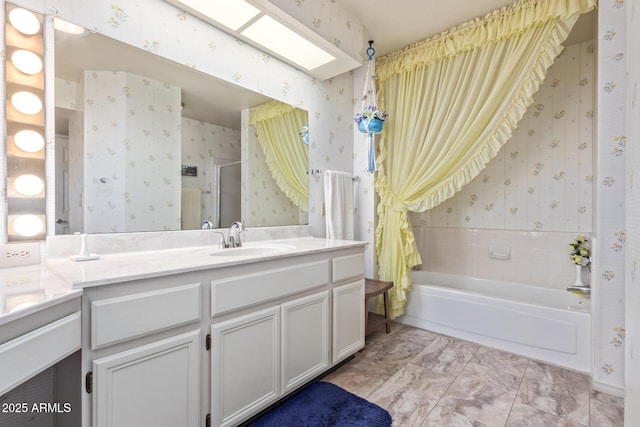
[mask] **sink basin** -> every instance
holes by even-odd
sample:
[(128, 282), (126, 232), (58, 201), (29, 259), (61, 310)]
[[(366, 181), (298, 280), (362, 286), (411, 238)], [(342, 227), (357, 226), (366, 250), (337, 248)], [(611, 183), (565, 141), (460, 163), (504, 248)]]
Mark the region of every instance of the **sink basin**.
[(212, 252), (208, 255), (216, 257), (255, 257), (264, 256), (283, 252), (294, 249), (294, 246), (281, 244), (265, 244), (265, 245), (245, 246), (236, 248), (216, 249), (215, 250), (209, 249), (205, 249)]

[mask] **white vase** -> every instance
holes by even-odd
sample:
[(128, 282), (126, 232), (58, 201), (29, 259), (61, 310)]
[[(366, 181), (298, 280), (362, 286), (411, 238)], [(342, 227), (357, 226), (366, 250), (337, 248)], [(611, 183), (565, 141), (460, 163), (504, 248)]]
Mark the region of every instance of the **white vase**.
[(585, 286), (582, 280), (582, 265), (577, 264), (575, 265), (576, 273), (576, 278), (575, 282), (573, 286), (578, 286), (583, 287)]

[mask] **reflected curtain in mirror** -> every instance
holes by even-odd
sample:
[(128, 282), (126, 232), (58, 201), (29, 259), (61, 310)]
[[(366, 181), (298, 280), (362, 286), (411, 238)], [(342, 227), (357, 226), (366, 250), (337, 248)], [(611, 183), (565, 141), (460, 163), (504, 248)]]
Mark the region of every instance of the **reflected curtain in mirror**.
[(384, 104), (380, 106), (393, 118), (385, 128), (380, 145), (379, 172), (374, 185), (380, 197), (378, 226), (376, 230), (376, 252), (381, 280), (394, 281), (395, 285), (390, 292), (392, 318), (401, 315), (410, 285), (409, 268), (421, 263), (407, 212), (430, 209), (452, 196), (477, 175), (508, 140), (542, 81), (548, 68), (562, 49), (562, 44), (579, 16), (595, 7), (596, 0), (576, 0), (537, 2), (523, 0), (435, 37), (380, 59), (377, 65), (379, 88)]
[(259, 143), (264, 153), (267, 165), (278, 186), (294, 204), (304, 211), (308, 211), (308, 179), (307, 175), (308, 155), (307, 147), (300, 135), (301, 130), (307, 122), (307, 112), (278, 101), (272, 101), (250, 109), (249, 124), (255, 126)]

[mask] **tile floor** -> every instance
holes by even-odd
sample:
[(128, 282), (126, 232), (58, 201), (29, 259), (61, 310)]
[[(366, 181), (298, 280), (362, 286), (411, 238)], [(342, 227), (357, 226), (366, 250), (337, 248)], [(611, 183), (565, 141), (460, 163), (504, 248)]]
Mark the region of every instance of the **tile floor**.
[(554, 366), (461, 340), (400, 324), (394, 323), (391, 334), (376, 332), (368, 337), (366, 348), (351, 361), (323, 379), (338, 385), (387, 409), (392, 414), (394, 426), (445, 427), (463, 426), (484, 427), (502, 426), (513, 427), (529, 426), (544, 427), (600, 427), (623, 426), (623, 399), (597, 392), (591, 389), (588, 375)]

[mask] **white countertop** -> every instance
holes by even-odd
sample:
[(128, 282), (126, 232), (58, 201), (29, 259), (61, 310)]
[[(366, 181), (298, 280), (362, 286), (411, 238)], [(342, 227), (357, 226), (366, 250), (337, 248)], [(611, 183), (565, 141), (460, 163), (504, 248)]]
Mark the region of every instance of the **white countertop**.
[(0, 269), (0, 326), (82, 295), (82, 289), (74, 289), (66, 284), (62, 279), (44, 267), (39, 265), (23, 267)]
[[(282, 252), (242, 256), (234, 256), (234, 249), (219, 249), (214, 245), (134, 252), (105, 254), (96, 260), (74, 262), (68, 256), (46, 260), (48, 268), (62, 278), (65, 286), (75, 289), (181, 273), (200, 270), (224, 267), (261, 261), (323, 252), (331, 250), (364, 247), (367, 242), (343, 240), (331, 240), (323, 238), (303, 237), (289, 239), (267, 240), (244, 243), (243, 248), (262, 247), (271, 247), (282, 248)], [(212, 252), (223, 256), (211, 256)]]

